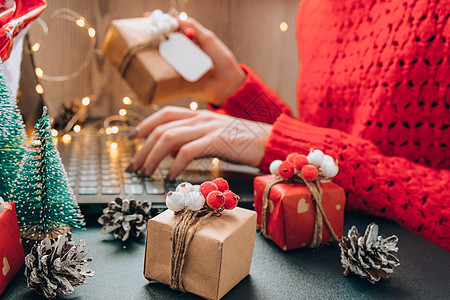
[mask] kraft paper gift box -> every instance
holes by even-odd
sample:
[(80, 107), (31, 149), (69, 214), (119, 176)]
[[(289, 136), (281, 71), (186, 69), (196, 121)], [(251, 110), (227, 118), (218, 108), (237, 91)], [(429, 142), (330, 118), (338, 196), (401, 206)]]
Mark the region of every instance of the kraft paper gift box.
[[(310, 191), (308, 187), (300, 183), (276, 183), (270, 190), (268, 197), (268, 206), (266, 218), (267, 230), (268, 237), (280, 247), (284, 250), (289, 250), (309, 246), (312, 241), (315, 222), (316, 218), (315, 205)], [(340, 238), (342, 237), (345, 202), (345, 194), (344, 189), (331, 182), (322, 182), (321, 186), (323, 190), (322, 205), (325, 215), (323, 218), (327, 218), (335, 234)], [(254, 180), (255, 211), (258, 213), (257, 222), (259, 229), (261, 229), (263, 205), (262, 202), (265, 187), (276, 177), (272, 175), (257, 176)], [(332, 240), (332, 236), (325, 222), (322, 223), (322, 244)]]
[(158, 47), (161, 37), (159, 36), (152, 36), (148, 34), (149, 23), (148, 18), (131, 18), (112, 21), (106, 36), (103, 47), (103, 51), (105, 55), (116, 68), (135, 93), (140, 101), (144, 104), (154, 104), (168, 101), (177, 98), (190, 95), (195, 96), (202, 88), (202, 81), (201, 79), (196, 82), (189, 82), (181, 77), (173, 67), (159, 54)]
[[(187, 249), (184, 265), (182, 269), (182, 282), (186, 291), (208, 299), (220, 299), (245, 277), (249, 274), (250, 266), (252, 258), (256, 231), (256, 212), (238, 207), (232, 210), (225, 210), (220, 217), (213, 216), (203, 221), (200, 225)], [(173, 228), (177, 218), (172, 211), (167, 210), (154, 218), (149, 220), (146, 244), (144, 274), (146, 279), (170, 285), (171, 281), (171, 265)]]
[(5, 202), (2, 211), (0, 206), (0, 296), (9, 283), (24, 263), (24, 253), (21, 241), (14, 202)]

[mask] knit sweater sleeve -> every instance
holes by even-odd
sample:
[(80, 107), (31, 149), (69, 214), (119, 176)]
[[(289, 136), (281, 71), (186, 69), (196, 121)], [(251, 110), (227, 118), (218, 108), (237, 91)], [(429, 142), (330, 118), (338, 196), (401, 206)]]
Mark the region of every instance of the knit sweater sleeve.
[(290, 152), (308, 153), (310, 148), (320, 149), (339, 160), (340, 172), (334, 181), (345, 189), (347, 194), (347, 209), (362, 211), (371, 214), (385, 217), (420, 235), (450, 251), (450, 191), (449, 187), (450, 177), (450, 170), (437, 170), (420, 165), (401, 157), (388, 156), (381, 154), (376, 146), (372, 143), (363, 139), (355, 137), (338, 130), (312, 126), (282, 114), (273, 125), (273, 129), (266, 145), (266, 152), (260, 166), (262, 170), (267, 171), (271, 161), (278, 159), (284, 159)]
[(279, 96), (268, 87), (263, 82), (249, 67), (243, 64), (239, 64), (246, 74), (246, 78), (244, 82), (233, 95), (229, 97), (224, 105), (218, 108), (211, 105), (209, 105), (210, 109), (216, 112), (230, 115), (236, 117), (254, 121), (272, 124), (281, 113), (291, 116), (292, 115), (291, 110), (288, 105), (281, 100)]

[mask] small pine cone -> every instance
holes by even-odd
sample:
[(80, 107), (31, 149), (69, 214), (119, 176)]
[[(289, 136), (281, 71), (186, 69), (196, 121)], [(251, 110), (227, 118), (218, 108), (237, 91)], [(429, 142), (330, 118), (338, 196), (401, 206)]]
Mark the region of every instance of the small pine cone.
[(368, 280), (373, 284), (382, 278), (389, 279), (388, 273), (392, 273), (394, 267), (400, 265), (399, 260), (391, 253), (399, 251), (396, 245), (398, 241), (397, 236), (393, 235), (387, 238), (378, 237), (378, 227), (374, 222), (367, 226), (364, 236), (360, 235), (356, 227), (352, 226), (348, 233), (348, 237), (343, 237), (339, 245), (341, 249), (341, 262), (344, 268), (344, 275), (348, 275), (350, 271)]
[(51, 240), (47, 237), (37, 245), (33, 247), (30, 253), (25, 257), (25, 273), (28, 287), (35, 290), (40, 294), (49, 299), (55, 299), (58, 295), (74, 293), (74, 286), (87, 283), (86, 276), (92, 276), (96, 273), (88, 268), (87, 263), (92, 261), (92, 258), (84, 259), (88, 252), (86, 248), (84, 240), (80, 240), (78, 244), (71, 240), (71, 234), (58, 235), (57, 240)]
[(101, 233), (105, 234), (113, 232), (114, 238), (126, 241), (130, 236), (135, 237), (139, 237), (140, 234), (146, 230), (148, 221), (150, 218), (151, 203), (143, 201), (139, 201), (117, 198), (113, 201), (109, 202), (107, 207), (103, 211), (103, 215), (97, 220), (102, 226)]

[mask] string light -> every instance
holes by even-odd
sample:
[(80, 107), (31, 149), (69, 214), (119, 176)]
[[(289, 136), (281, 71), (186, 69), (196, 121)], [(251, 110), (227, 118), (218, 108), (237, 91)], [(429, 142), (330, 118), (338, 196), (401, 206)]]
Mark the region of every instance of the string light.
[(111, 149), (114, 150), (118, 149), (118, 143), (116, 142), (112, 142), (110, 146)]
[(125, 109), (120, 109), (119, 111), (119, 115), (122, 116), (126, 116), (127, 114), (127, 110)]
[(288, 24), (285, 22), (281, 22), (280, 25), (280, 29), (282, 32), (286, 32), (288, 28)]
[(212, 164), (217, 166), (219, 164), (220, 160), (217, 158), (213, 158), (212, 160)]
[(182, 21), (183, 19), (183, 21), (187, 19), (188, 17), (187, 13), (183, 11), (184, 12), (181, 12), (179, 16)]
[(38, 51), (40, 47), (40, 43), (35, 43), (34, 45), (33, 43), (32, 50), (32, 51), (37, 52)]
[(69, 134), (65, 134), (64, 136), (63, 134), (62, 141), (65, 143), (70, 143), (72, 139), (72, 136)]
[(88, 96), (86, 98), (85, 96), (82, 100), (82, 104), (85, 106), (88, 106), (90, 103), (90, 97)]
[(193, 112), (194, 111), (198, 109), (198, 103), (194, 101), (190, 103), (190, 108)]
[(105, 130), (105, 133), (109, 135), (112, 133), (112, 128), (111, 127), (107, 127)]
[(36, 87), (36, 92), (39, 94), (43, 94), (44, 92), (44, 90), (41, 84), (37, 84)]
[(123, 99), (123, 103), (126, 105), (131, 105), (132, 104), (132, 100), (128, 97), (124, 97)]
[(119, 132), (119, 128), (117, 126), (113, 126), (112, 128), (111, 126), (111, 133), (116, 134)]
[(35, 72), (37, 77), (40, 78), (42, 78), (43, 74), (44, 74), (42, 69), (38, 67), (36, 69), (35, 67)]
[(88, 30), (88, 33), (91, 38), (95, 37), (96, 32), (94, 28), (90, 27)]
[(76, 22), (75, 22), (77, 26), (82, 27), (86, 26), (85, 25), (85, 20), (82, 16), (80, 19), (76, 20)]
[(52, 129), (51, 132), (51, 133), (53, 137), (57, 137), (58, 135), (58, 131), (56, 129)]
[(79, 133), (81, 130), (81, 126), (77, 124), (77, 125), (74, 126), (73, 129), (74, 132)]

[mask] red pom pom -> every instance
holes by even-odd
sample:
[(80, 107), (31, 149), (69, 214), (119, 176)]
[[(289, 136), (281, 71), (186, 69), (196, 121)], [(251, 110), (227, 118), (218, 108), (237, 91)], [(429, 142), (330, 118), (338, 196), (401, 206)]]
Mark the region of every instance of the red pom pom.
[(293, 152), (295, 153), (291, 153), (286, 157), (286, 161), (291, 162), (289, 163), (294, 164), (294, 159), (300, 155), (299, 153)]
[(287, 161), (283, 161), (281, 165), (279, 167), (279, 173), (282, 177), (287, 179), (293, 176), (294, 172), (294, 168), (292, 164), (291, 163)]
[(304, 179), (308, 181), (314, 181), (318, 176), (318, 168), (311, 164), (308, 164), (304, 166), (303, 167), (301, 170), (301, 174)]
[(223, 193), (217, 190), (214, 190), (209, 193), (206, 200), (209, 207), (216, 211), (223, 207), (225, 203), (225, 198)]
[(305, 155), (300, 155), (300, 154), (294, 158), (293, 164), (295, 169), (299, 171), (302, 170), (303, 166), (305, 166), (308, 162), (307, 156)]
[(200, 186), (199, 190), (206, 199), (207, 197), (210, 192), (218, 190), (218, 188), (216, 184), (211, 181), (204, 181)]
[(184, 33), (189, 39), (193, 39), (195, 35), (195, 30), (193, 28), (189, 27), (190, 28), (186, 28), (184, 31)]
[(240, 197), (233, 192), (229, 190), (228, 191), (224, 191), (223, 194), (225, 198), (224, 208), (229, 210), (234, 209), (237, 205), (240, 198)]
[(227, 181), (223, 178), (220, 177), (215, 179), (212, 182), (216, 184), (218, 188), (219, 191), (223, 192), (227, 190), (229, 190), (229, 185)]

